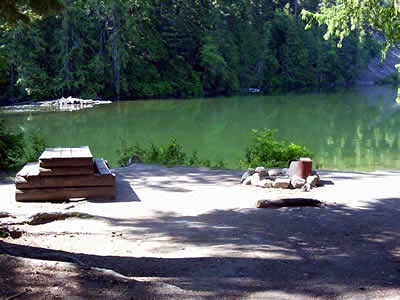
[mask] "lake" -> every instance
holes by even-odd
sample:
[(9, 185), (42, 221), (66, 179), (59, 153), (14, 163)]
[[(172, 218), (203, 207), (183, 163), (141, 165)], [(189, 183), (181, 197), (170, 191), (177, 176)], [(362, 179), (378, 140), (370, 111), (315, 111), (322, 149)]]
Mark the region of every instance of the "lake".
[(389, 87), (365, 87), (350, 90), (332, 93), (287, 94), (275, 96), (245, 96), (225, 98), (175, 100), (153, 100), (116, 102), (106, 105), (100, 105), (90, 109), (68, 112), (38, 112), (0, 113), (0, 117), (9, 121), (9, 125), (20, 128), (27, 132), (35, 131), (40, 133), (51, 147), (89, 145), (94, 155), (103, 157), (109, 160), (112, 166), (117, 166), (118, 151), (123, 143), (130, 145), (137, 143), (145, 145), (150, 143), (159, 144), (168, 142), (173, 135), (189, 154), (196, 149), (201, 159), (208, 159), (212, 161), (223, 160), (227, 168), (238, 168), (240, 159), (244, 159), (244, 151), (251, 138), (251, 129), (260, 129), (265, 128), (278, 129), (277, 137), (306, 146), (313, 154), (314, 166), (325, 169), (355, 170), (400, 169), (400, 106), (395, 101), (397, 89)]

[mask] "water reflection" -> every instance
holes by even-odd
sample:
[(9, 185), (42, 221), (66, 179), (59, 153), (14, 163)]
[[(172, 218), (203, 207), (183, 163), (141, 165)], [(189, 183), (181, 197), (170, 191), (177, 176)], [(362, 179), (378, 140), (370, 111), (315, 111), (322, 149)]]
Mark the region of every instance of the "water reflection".
[(216, 161), (221, 159), (227, 162), (228, 167), (237, 167), (239, 161), (243, 156), (244, 150), (249, 141), (251, 128), (279, 128), (278, 136), (297, 143), (306, 145), (314, 154), (313, 160), (321, 167), (331, 169), (371, 170), (378, 169), (400, 169), (400, 157), (399, 153), (400, 111), (394, 101), (397, 95), (395, 89), (383, 87), (368, 87), (365, 88), (326, 94), (315, 94), (241, 97), (209, 99), (143, 101), (121, 102), (94, 108), (86, 111), (19, 114), (7, 114), (3, 116), (14, 124), (28, 129), (39, 129), (52, 146), (72, 146), (89, 145), (94, 155), (107, 157), (114, 166), (118, 160), (117, 150), (122, 142), (129, 144), (142, 143), (165, 143), (174, 135), (188, 152), (197, 150), (200, 157)]

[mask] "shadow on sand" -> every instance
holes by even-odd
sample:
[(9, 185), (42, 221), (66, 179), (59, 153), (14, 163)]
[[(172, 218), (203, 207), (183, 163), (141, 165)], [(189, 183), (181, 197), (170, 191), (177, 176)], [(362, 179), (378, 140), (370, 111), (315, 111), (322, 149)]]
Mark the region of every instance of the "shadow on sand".
[[(122, 226), (133, 234), (142, 234), (143, 238), (159, 235), (169, 238), (183, 247), (202, 246), (216, 249), (220, 247), (230, 249), (230, 255), (215, 255), (204, 257), (182, 257), (177, 251), (176, 258), (143, 257), (81, 254), (30, 246), (16, 245), (0, 240), (0, 250), (13, 256), (75, 262), (68, 257), (73, 257), (92, 267), (111, 269), (126, 276), (139, 277), (155, 277), (184, 289), (200, 292), (208, 292), (206, 298), (215, 299), (221, 297), (227, 298), (244, 297), (254, 292), (282, 291), (289, 294), (299, 294), (316, 297), (330, 298), (365, 289), (395, 289), (400, 287), (400, 198), (388, 198), (378, 200), (369, 207), (362, 209), (354, 209), (339, 205), (333, 205), (320, 208), (300, 208), (273, 210), (266, 209), (218, 210), (195, 216), (179, 216), (160, 212), (156, 217), (135, 220), (105, 219), (113, 225)], [(18, 274), (9, 273), (16, 277), (9, 280), (18, 280)]]

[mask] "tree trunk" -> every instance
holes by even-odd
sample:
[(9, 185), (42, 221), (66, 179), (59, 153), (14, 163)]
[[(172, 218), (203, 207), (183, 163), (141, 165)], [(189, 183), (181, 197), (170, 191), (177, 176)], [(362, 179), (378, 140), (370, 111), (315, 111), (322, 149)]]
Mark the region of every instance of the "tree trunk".
[(62, 86), (62, 92), (63, 96), (69, 96), (65, 94), (70, 92), (71, 88), (70, 87), (70, 68), (69, 47), (69, 19), (68, 12), (63, 13), (63, 19), (62, 23), (63, 31), (64, 38), (62, 59), (63, 67), (63, 78), (64, 82)]
[(299, 7), (298, 6), (298, 1), (300, 0), (293, 0), (294, 2), (294, 15), (295, 21), (297, 24), (298, 16), (298, 11)]
[(119, 49), (120, 28), (118, 12), (115, 1), (112, 1), (112, 16), (113, 30), (111, 42), (112, 70), (112, 82), (114, 89), (114, 98), (119, 101), (120, 93), (120, 71), (121, 65)]
[(15, 68), (14, 64), (11, 64), (10, 67), (10, 82), (9, 89), (10, 99), (13, 101), (15, 98), (14, 81), (15, 83)]

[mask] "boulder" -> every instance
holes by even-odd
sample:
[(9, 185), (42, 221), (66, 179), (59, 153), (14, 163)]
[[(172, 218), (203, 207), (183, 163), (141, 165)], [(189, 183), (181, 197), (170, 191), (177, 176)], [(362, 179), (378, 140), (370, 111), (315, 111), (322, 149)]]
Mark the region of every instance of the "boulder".
[(298, 171), (299, 161), (295, 160), (293, 160), (289, 162), (288, 174), (289, 176), (293, 176), (297, 174)]
[(311, 185), (308, 183), (306, 183), (302, 188), (303, 191), (308, 192), (311, 190)]
[(250, 185), (251, 183), (252, 176), (249, 176), (245, 178), (242, 182), (243, 185)]
[(250, 169), (246, 171), (245, 171), (241, 178), (241, 181), (240, 182), (242, 183), (248, 178), (252, 176), (255, 172), (255, 170), (254, 169)]
[(279, 176), (286, 175), (283, 169), (279, 168), (275, 168), (268, 170), (268, 175), (271, 176), (275, 176), (273, 177)]
[(310, 175), (312, 176), (308, 176), (306, 180), (307, 183), (310, 184), (311, 188), (315, 187), (319, 185), (320, 179), (318, 175)]
[(260, 177), (265, 177), (267, 174), (267, 169), (264, 167), (258, 167), (255, 169), (255, 173), (258, 173)]
[(293, 188), (302, 188), (306, 182), (306, 180), (296, 175), (291, 177), (290, 183)]
[(258, 186), (259, 186), (263, 188), (271, 188), (273, 184), (273, 181), (269, 179), (264, 179), (262, 180), (261, 180)]
[(277, 178), (273, 183), (273, 187), (276, 188), (282, 188), (284, 189), (289, 188), (290, 184), (290, 178)]
[(251, 178), (251, 184), (257, 186), (259, 185), (261, 180), (259, 174), (260, 173), (256, 173), (252, 175)]

